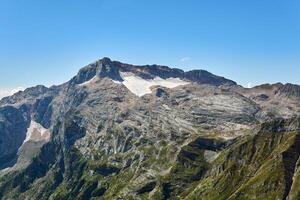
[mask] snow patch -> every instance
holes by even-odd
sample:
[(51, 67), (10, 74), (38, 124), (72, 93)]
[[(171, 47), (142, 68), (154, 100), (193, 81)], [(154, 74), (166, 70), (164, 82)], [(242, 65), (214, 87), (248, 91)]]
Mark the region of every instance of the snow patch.
[[(151, 87), (154, 86), (161, 86), (169, 88), (173, 88), (178, 86), (183, 85), (189, 84), (189, 82), (184, 81), (179, 78), (173, 78), (163, 79), (159, 77), (155, 77), (154, 79), (144, 79), (132, 73), (128, 72), (120, 72), (120, 75), (123, 80), (123, 81), (112, 80), (114, 83), (118, 84), (122, 84), (130, 90), (131, 92), (140, 97), (146, 94), (152, 93), (151, 92)], [(83, 83), (79, 84), (79, 86), (90, 86), (100, 79), (97, 75), (95, 76), (89, 80)]]
[(38, 123), (34, 121), (31, 121), (31, 123), (28, 129), (27, 128), (26, 138), (23, 143), (27, 142), (28, 141), (44, 141), (48, 142), (50, 139), (51, 134), (49, 130), (44, 128), (43, 126)]
[(122, 82), (114, 80), (111, 80), (115, 83), (118, 84), (122, 84)]
[(86, 86), (90, 85), (94, 83), (99, 79), (97, 75), (94, 76), (94, 77), (87, 81), (80, 84), (78, 85), (81, 86)]
[(127, 87), (130, 91), (140, 97), (146, 94), (152, 93), (150, 88), (153, 86), (161, 86), (169, 88), (173, 88), (182, 85), (190, 84), (189, 83), (178, 78), (173, 78), (163, 79), (159, 77), (155, 77), (154, 79), (144, 79), (131, 73), (125, 72), (120, 72), (120, 74), (123, 80), (122, 84)]

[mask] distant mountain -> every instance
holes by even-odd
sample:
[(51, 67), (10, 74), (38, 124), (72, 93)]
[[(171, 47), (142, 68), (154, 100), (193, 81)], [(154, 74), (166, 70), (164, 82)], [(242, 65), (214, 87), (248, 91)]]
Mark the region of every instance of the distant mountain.
[(251, 88), (244, 88), (233, 81), (210, 73), (204, 70), (185, 71), (158, 65), (135, 66), (104, 58), (80, 69), (76, 76), (66, 83), (48, 88), (43, 86), (32, 87), (0, 100), (0, 199), (39, 199), (70, 199), (225, 199), (299, 199), (300, 191), (299, 187), (300, 175), (299, 161), (300, 149), (300, 86), (291, 84), (267, 84)]
[(92, 78), (97, 75), (102, 78), (107, 77), (117, 81), (123, 81), (120, 73), (131, 73), (144, 79), (152, 79), (156, 77), (159, 77), (163, 79), (172, 78), (178, 78), (199, 83), (200, 84), (209, 84), (218, 86), (221, 85), (236, 85), (236, 83), (223, 77), (217, 76), (208, 72), (204, 70), (194, 70), (186, 72), (182, 70), (174, 68), (170, 68), (166, 66), (156, 65), (135, 66), (135, 65), (126, 64), (116, 61), (112, 61), (108, 58), (104, 58), (89, 65), (80, 70), (77, 76), (72, 79), (73, 83), (79, 84), (88, 81)]

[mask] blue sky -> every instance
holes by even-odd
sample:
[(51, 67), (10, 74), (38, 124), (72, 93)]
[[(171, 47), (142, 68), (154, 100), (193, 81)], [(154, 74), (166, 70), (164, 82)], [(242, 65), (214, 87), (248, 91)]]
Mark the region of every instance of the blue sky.
[(68, 81), (83, 66), (99, 58), (107, 56), (113, 59), (134, 64), (151, 64), (156, 63), (184, 69), (205, 69), (216, 74), (232, 79), (245, 86), (249, 83), (255, 85), (263, 83), (288, 82), (300, 84), (300, 1), (294, 0), (285, 1), (281, 0), (217, 0), (186, 0), (182, 1), (160, 0), (143, 1), (139, 0), (24, 0), (0, 0), (0, 90), (31, 86), (38, 84), (52, 85)]

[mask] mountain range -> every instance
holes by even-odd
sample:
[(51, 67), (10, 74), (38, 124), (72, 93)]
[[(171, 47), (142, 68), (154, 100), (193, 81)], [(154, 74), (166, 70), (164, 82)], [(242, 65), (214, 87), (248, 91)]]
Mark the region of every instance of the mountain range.
[(82, 68), (72, 79), (65, 83), (47, 88), (41, 85), (24, 90), (0, 100), (0, 200), (64, 200), (157, 199), (196, 200), (277, 199), (300, 200), (300, 86), (295, 84), (265, 84), (250, 88), (244, 88), (233, 81), (204, 70), (185, 71), (160, 65), (137, 66), (103, 58)]

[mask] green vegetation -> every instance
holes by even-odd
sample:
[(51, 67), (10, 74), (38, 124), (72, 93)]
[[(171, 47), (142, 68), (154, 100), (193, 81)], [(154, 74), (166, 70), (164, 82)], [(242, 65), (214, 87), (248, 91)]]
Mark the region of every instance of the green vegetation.
[[(92, 159), (84, 157), (79, 150), (74, 147), (63, 150), (51, 143), (45, 146), (29, 168), (16, 174), (6, 174), (6, 180), (0, 182), (0, 193), (3, 198), (22, 199), (29, 195), (37, 199), (66, 200), (83, 200), (87, 199), (100, 200), (127, 199), (138, 199), (143, 200), (158, 199), (215, 200), (230, 199), (235, 200), (260, 199), (264, 200), (283, 199), (289, 196), (290, 199), (299, 199), (299, 176), (300, 135), (299, 131), (271, 131), (264, 125), (263, 129), (256, 134), (242, 137), (232, 143), (224, 141), (214, 137), (204, 138), (200, 136), (180, 148), (172, 143), (168, 143), (162, 140), (159, 144), (151, 145), (144, 144), (137, 147), (134, 151), (120, 152), (113, 155), (102, 155), (95, 151), (95, 155)], [(279, 124), (270, 123), (273, 128)], [(207, 160), (207, 156), (214, 158)], [(45, 165), (45, 158), (49, 159)]]

